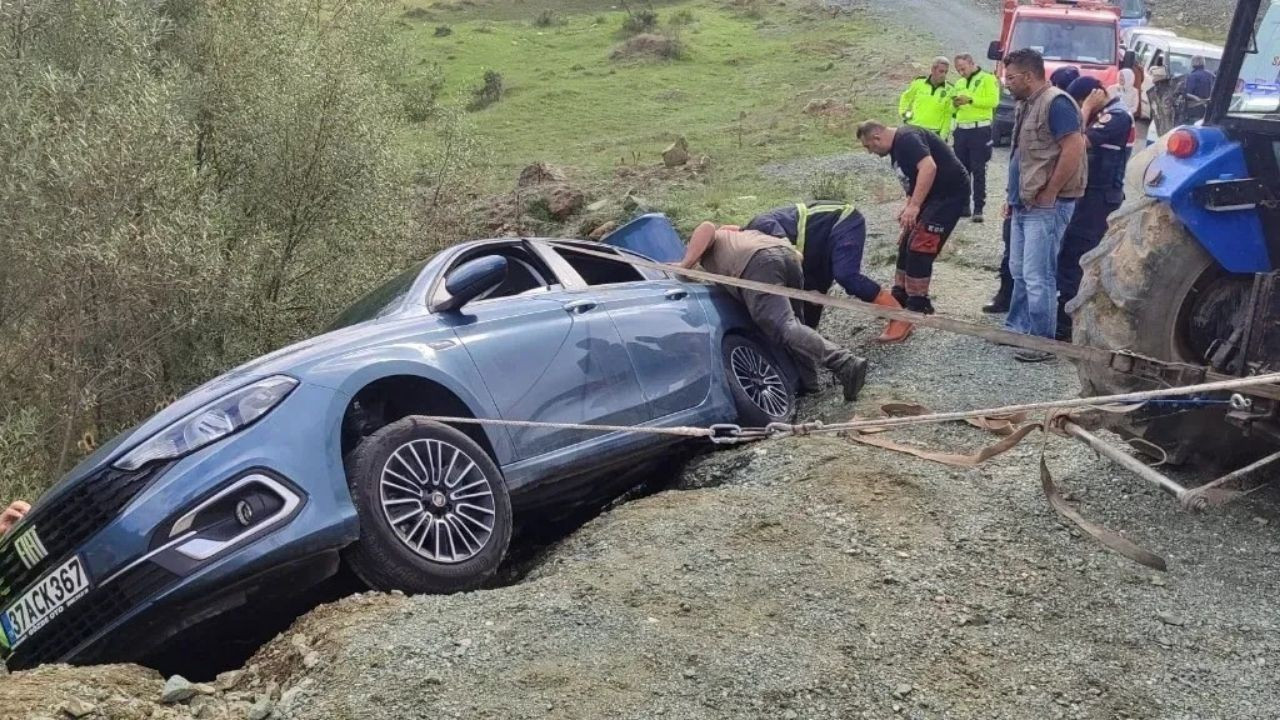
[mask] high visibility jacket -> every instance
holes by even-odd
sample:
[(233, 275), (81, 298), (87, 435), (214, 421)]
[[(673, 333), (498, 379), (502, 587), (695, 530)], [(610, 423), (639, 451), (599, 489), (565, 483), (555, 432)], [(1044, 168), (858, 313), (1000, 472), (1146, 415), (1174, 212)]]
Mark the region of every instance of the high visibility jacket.
[(914, 79), (900, 98), (899, 113), (905, 123), (927, 129), (937, 133), (945, 139), (950, 137), (954, 112), (954, 107), (952, 103), (953, 89), (951, 84), (945, 82), (938, 86), (932, 85), (927, 75)]
[(958, 125), (980, 122), (991, 122), (1000, 99), (1000, 89), (998, 79), (991, 73), (978, 69), (969, 77), (958, 80), (954, 85), (954, 95), (968, 97), (972, 102), (955, 108), (955, 120)]

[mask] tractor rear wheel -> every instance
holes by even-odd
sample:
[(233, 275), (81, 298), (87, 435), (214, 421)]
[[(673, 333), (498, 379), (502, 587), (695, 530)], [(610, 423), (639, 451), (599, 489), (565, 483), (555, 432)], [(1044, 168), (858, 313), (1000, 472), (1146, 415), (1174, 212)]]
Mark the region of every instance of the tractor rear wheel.
[[(1141, 196), (1125, 205), (1111, 217), (1109, 230), (1099, 247), (1082, 258), (1083, 277), (1078, 294), (1066, 307), (1073, 317), (1074, 343), (1112, 350), (1129, 350), (1150, 358), (1202, 365), (1214, 340), (1229, 337), (1233, 327), (1239, 327), (1250, 287), (1249, 277), (1226, 273), (1188, 232), (1167, 206)], [(1239, 430), (1226, 422), (1222, 405), (1187, 410), (1185, 406), (1131, 414), (1112, 419), (1112, 428), (1123, 436), (1140, 438), (1163, 449), (1174, 464), (1200, 459), (1217, 464), (1239, 458), (1248, 446)], [(1115, 394), (1152, 388), (1151, 383), (1092, 363), (1077, 362), (1084, 396)]]

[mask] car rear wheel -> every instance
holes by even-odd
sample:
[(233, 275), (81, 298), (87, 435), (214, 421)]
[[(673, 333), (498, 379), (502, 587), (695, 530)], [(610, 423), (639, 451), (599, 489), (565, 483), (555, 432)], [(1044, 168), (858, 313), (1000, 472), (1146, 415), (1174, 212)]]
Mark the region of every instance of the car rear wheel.
[(509, 545), (513, 526), (510, 499), (502, 475), (487, 453), (469, 437), (454, 428), (412, 415), (382, 428), (364, 439), (346, 459), (347, 477), (360, 521), (360, 539), (344, 553), (352, 570), (372, 588), (385, 591), (396, 589), (411, 593), (448, 593), (475, 588), (491, 578), (501, 563)]
[(790, 421), (795, 414), (795, 399), (791, 387), (774, 355), (752, 339), (735, 335), (726, 338), (723, 345), (723, 360), (725, 370), (738, 414), (738, 422), (744, 426), (762, 427), (770, 423)]

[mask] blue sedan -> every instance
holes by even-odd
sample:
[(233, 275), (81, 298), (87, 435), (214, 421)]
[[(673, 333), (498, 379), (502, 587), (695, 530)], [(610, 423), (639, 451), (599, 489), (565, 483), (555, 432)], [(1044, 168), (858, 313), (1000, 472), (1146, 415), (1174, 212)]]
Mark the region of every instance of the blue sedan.
[[(624, 490), (609, 480), (669, 452), (678, 436), (587, 430), (560, 425), (610, 425), (658, 428), (731, 422), (754, 425), (790, 419), (795, 409), (791, 365), (761, 343), (745, 312), (723, 289), (579, 253), (579, 246), (626, 256), (630, 250), (591, 243), (510, 238), (474, 242), (450, 248), (392, 280), (346, 311), (329, 332), (251, 362), (205, 384), (96, 452), (53, 488), (0, 544), (0, 652), (12, 670), (53, 662), (138, 660), (186, 628), (272, 592), (304, 590), (336, 572), (342, 562), (373, 589), (447, 593), (474, 588), (491, 578), (507, 552), (517, 520), (542, 520), (588, 498)], [(655, 236), (678, 253), (678, 240), (665, 221), (648, 218), (615, 234), (618, 245)], [(443, 421), (439, 418), (535, 421), (538, 426)]]

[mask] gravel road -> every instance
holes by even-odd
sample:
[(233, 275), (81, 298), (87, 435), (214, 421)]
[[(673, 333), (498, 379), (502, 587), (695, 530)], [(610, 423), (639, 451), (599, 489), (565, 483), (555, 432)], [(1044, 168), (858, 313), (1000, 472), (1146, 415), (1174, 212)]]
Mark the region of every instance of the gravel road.
[[(139, 668), (46, 668), (0, 680), (0, 718), (306, 719), (443, 718), (782, 718), (1151, 718), (1276, 718), (1275, 689), (1280, 686), (1280, 623), (1272, 607), (1280, 591), (1277, 492), (1263, 493), (1223, 510), (1193, 515), (1071, 440), (1036, 438), (975, 470), (960, 470), (861, 446), (837, 437), (793, 438), (704, 455), (660, 481), (666, 489), (622, 503), (508, 572), (511, 585), (446, 597), (363, 594), (320, 608), (263, 648), (247, 666), (175, 703), (160, 703), (165, 679)], [(921, 329), (907, 346), (881, 348), (870, 342), (879, 325), (833, 311), (824, 318), (823, 332), (869, 356), (874, 365), (867, 392), (854, 408), (840, 401), (834, 388), (803, 403), (802, 416), (832, 421), (874, 414), (884, 401), (921, 402), (943, 410), (1074, 396), (1080, 391), (1069, 363), (1021, 366), (1007, 349), (964, 337)], [(1000, 246), (997, 223), (961, 225), (938, 266), (934, 295), (940, 312), (974, 321), (993, 287)], [(1057, 519), (1041, 495), (1037, 471), (1040, 452), (1080, 512), (1167, 557), (1170, 572), (1155, 573), (1108, 552)], [(869, 273), (887, 279), (897, 201), (861, 203), (872, 228)], [(975, 450), (992, 438), (963, 424), (896, 432), (894, 437), (934, 448)], [(871, 187), (893, 187), (888, 168), (863, 158), (813, 158), (815, 168), (854, 166)], [(804, 164), (767, 170), (802, 188)], [(996, 158), (991, 186), (1003, 186), (1005, 159)], [(952, 3), (908, 0), (911, 9)]]

